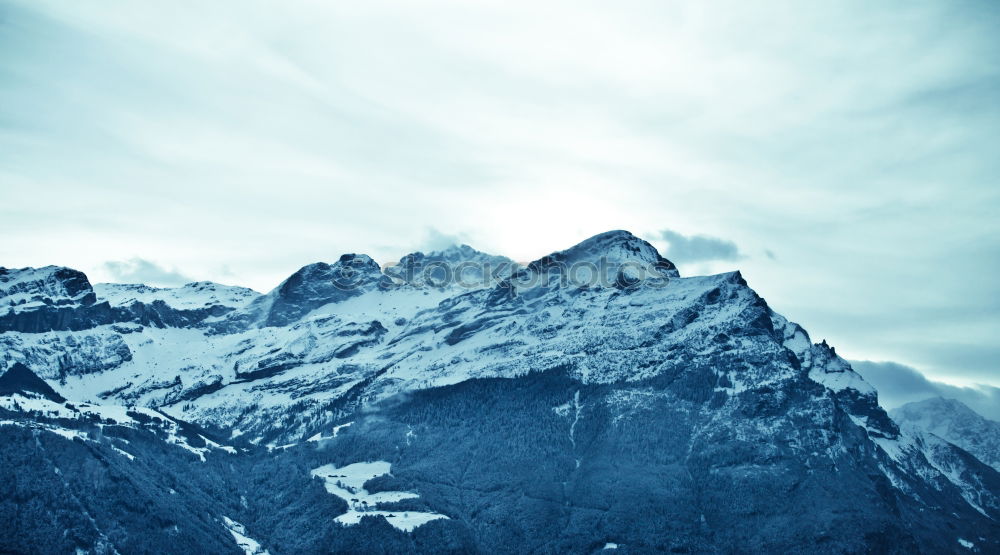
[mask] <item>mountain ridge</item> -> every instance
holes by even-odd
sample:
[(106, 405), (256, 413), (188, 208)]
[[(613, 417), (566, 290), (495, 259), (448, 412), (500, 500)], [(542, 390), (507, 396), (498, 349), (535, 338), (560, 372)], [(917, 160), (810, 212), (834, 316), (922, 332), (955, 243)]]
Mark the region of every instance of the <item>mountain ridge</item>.
[[(638, 551), (732, 549), (757, 530), (771, 535), (755, 538), (757, 549), (807, 551), (824, 542), (834, 551), (949, 551), (1000, 546), (1000, 474), (946, 441), (902, 431), (878, 404), (877, 394), (827, 342), (813, 343), (805, 329), (773, 311), (738, 272), (684, 278), (651, 245), (624, 231), (599, 235), (473, 287), (393, 276), (362, 254), (305, 266), (271, 291), (240, 305), (177, 310), (162, 299), (116, 307), (105, 301), (58, 310), (100, 311), (89, 327), (66, 331), (59, 319), (36, 318), (32, 331), (0, 327), (0, 362), (26, 364), (73, 401), (147, 407), (241, 444), (259, 464), (313, 465), (304, 472), (383, 460), (394, 468), (384, 492), (419, 490), (419, 499), (381, 509), (377, 521), (400, 509), (445, 516), (415, 529), (451, 534), (477, 549), (586, 551), (588, 545), (622, 544)], [(504, 262), (461, 247), (449, 254), (403, 257), (410, 269), (463, 258)], [(264, 543), (290, 541), (258, 514), (232, 513)], [(547, 533), (531, 538), (514, 507), (523, 506)], [(659, 516), (655, 526), (629, 520), (633, 504)], [(351, 537), (368, 526), (363, 519), (342, 529)], [(496, 517), (483, 520), (477, 505), (490, 506)], [(540, 488), (540, 498), (529, 502), (519, 493)], [(614, 518), (608, 521), (590, 508), (606, 506)], [(634, 488), (622, 483), (629, 475), (640, 481)], [(632, 502), (618, 495), (626, 487)]]

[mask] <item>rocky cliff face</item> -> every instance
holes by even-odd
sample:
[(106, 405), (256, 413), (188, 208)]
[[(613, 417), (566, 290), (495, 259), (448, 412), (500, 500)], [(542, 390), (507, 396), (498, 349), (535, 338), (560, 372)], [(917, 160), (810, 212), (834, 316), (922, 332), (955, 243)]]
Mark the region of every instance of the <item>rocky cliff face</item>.
[[(194, 291), (146, 292), (97, 287), (104, 296), (60, 307), (67, 310), (100, 310), (106, 319), (76, 317), (81, 324), (69, 329), (58, 319), (39, 315), (32, 326), (8, 326), (0, 336), (4, 361), (25, 363), (71, 400), (150, 407), (244, 444), (255, 456), (340, 465), (374, 460), (393, 461), (388, 490), (418, 489), (421, 501), (387, 506), (449, 517), (420, 527), (451, 537), (449, 545), (492, 551), (591, 551), (611, 543), (635, 550), (946, 551), (998, 549), (1000, 479), (995, 471), (948, 442), (901, 431), (878, 405), (876, 392), (826, 342), (814, 343), (805, 330), (773, 311), (738, 272), (685, 278), (649, 244), (623, 231), (602, 234), (521, 267), (468, 248), (408, 256), (384, 271), (365, 255), (345, 255), (333, 263), (307, 265), (266, 295), (214, 293), (213, 302), (179, 302)], [(472, 283), (456, 283), (432, 272), (463, 264), (479, 271)], [(281, 532), (248, 515), (243, 522), (280, 544)], [(18, 316), (53, 307), (43, 303), (8, 313)]]
[(71, 306), (88, 306), (95, 303), (95, 295), (85, 274), (68, 268), (49, 266), (42, 268), (26, 268), (18, 270), (0, 267), (0, 297), (10, 312), (21, 312), (46, 307)]
[(80, 332), (115, 324), (132, 323), (144, 326), (167, 327), (201, 327), (210, 319), (221, 316), (247, 304), (259, 295), (250, 289), (225, 286), (207, 282), (195, 282), (179, 288), (156, 288), (138, 284), (99, 284), (95, 289), (83, 273), (72, 269), (51, 266), (43, 268), (0, 269), (0, 332), (42, 333), (64, 331)]

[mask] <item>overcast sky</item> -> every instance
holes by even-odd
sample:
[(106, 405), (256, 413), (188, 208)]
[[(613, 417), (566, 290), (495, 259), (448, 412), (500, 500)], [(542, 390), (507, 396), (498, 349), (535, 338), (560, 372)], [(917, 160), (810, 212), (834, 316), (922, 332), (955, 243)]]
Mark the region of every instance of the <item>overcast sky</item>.
[(688, 2), (644, 1), (451, 2), (116, 2), (0, 1), (0, 266), (68, 265), (86, 271), (93, 281), (140, 280), (164, 284), (207, 279), (268, 290), (303, 264), (362, 251), (381, 261), (457, 239), (484, 250), (528, 261), (602, 231), (623, 228), (652, 241), (687, 274), (741, 269), (752, 286), (774, 307), (849, 358), (900, 362), (948, 383), (1000, 383), (1000, 18), (995, 1)]

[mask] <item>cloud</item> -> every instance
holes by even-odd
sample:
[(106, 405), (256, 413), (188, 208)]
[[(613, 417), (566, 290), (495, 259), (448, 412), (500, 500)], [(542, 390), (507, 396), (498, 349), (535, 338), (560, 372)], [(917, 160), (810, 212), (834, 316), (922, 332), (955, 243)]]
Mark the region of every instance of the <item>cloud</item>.
[(147, 285), (166, 287), (178, 286), (196, 281), (174, 269), (170, 270), (150, 261), (137, 257), (126, 261), (109, 261), (104, 263), (103, 269), (111, 275), (114, 281), (122, 283), (142, 283)]
[(734, 261), (743, 258), (736, 244), (730, 241), (705, 235), (686, 236), (671, 230), (663, 230), (659, 233), (661, 238), (669, 243), (666, 253), (666, 257), (676, 263), (682, 264), (717, 260), (722, 261)]
[(423, 252), (441, 251), (450, 247), (468, 243), (468, 234), (462, 233), (451, 234), (445, 233), (432, 227), (427, 229), (427, 235), (421, 244), (419, 249)]
[(934, 397), (941, 397), (958, 400), (988, 418), (1000, 421), (1000, 388), (984, 385), (973, 387), (959, 387), (931, 380), (914, 368), (894, 362), (851, 361), (852, 367), (877, 389), (880, 403), (884, 408), (891, 409), (907, 403)]

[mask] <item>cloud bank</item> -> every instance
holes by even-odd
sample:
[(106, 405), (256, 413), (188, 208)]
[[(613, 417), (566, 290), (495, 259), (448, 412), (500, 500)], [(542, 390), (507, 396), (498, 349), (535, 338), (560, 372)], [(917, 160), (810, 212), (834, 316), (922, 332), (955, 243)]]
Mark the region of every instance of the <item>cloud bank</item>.
[(466, 244), (470, 241), (468, 234), (462, 233), (451, 234), (442, 232), (432, 227), (427, 229), (425, 238), (420, 244), (419, 251), (427, 253), (437, 251), (441, 251), (451, 247)]
[(104, 263), (104, 268), (114, 281), (120, 283), (140, 283), (153, 286), (166, 287), (174, 287), (197, 281), (175, 270), (167, 269), (153, 262), (140, 258), (133, 258), (126, 261), (109, 261)]
[(877, 389), (880, 403), (884, 408), (891, 409), (910, 402), (936, 397), (955, 399), (965, 404), (982, 415), (996, 421), (1000, 421), (1000, 388), (984, 385), (973, 387), (959, 387), (928, 379), (916, 369), (905, 365), (893, 362), (851, 361), (852, 367)]
[(673, 262), (681, 264), (710, 261), (738, 261), (742, 256), (736, 244), (731, 241), (704, 235), (686, 236), (671, 230), (662, 230), (659, 237), (670, 244), (664, 256)]

